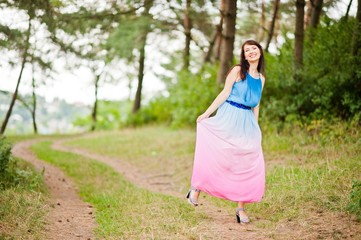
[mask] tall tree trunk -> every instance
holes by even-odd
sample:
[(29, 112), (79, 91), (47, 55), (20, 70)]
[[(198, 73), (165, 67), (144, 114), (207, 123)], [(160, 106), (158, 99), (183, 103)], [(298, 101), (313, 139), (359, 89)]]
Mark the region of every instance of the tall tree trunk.
[(98, 99), (98, 95), (99, 81), (101, 74), (97, 74), (95, 78), (95, 83), (94, 88), (95, 86), (94, 95), (95, 98), (92, 111), (92, 120), (91, 131), (94, 131), (96, 129), (97, 115)]
[(305, 0), (296, 0), (296, 15), (295, 34), (294, 55), (294, 70), (297, 72), (301, 67), (302, 69), (303, 61), (303, 55), (304, 35), (304, 14)]
[(228, 71), (233, 62), (233, 54), (235, 34), (236, 14), (237, 4), (237, 0), (223, 0), (225, 12), (224, 13), (224, 26), (222, 34), (222, 40), (220, 60), (220, 67), (217, 74), (217, 83), (221, 84), (225, 82), (225, 78)]
[(268, 52), (269, 50), (269, 46), (271, 42), (274, 32), (275, 24), (277, 17), (279, 6), (280, 0), (276, 0), (274, 1), (273, 10), (273, 15), (268, 34), (267, 45), (266, 43), (265, 51)]
[(29, 45), (30, 45), (29, 41), (31, 33), (31, 22), (32, 18), (30, 16), (29, 20), (27, 32), (27, 35), (25, 45), (26, 43), (24, 50), (22, 58), (22, 62), (21, 67), (14, 94), (13, 95), (9, 108), (6, 114), (5, 118), (3, 122), (0, 130), (0, 134), (4, 134), (5, 130), (13, 109), (15, 102), (17, 98), (18, 90), (21, 80), (23, 71), (26, 63), (26, 59), (28, 54)]
[[(142, 87), (143, 83), (144, 73), (145, 51), (146, 42), (148, 33), (150, 32), (150, 26), (148, 25), (144, 30), (144, 32), (142, 38), (142, 44), (140, 50), (139, 48), (140, 54), (139, 59), (138, 80), (138, 84), (136, 93), (133, 107), (132, 112), (133, 114), (139, 111), (141, 106)], [(152, 7), (154, 0), (146, 0), (145, 3), (145, 7), (144, 16), (149, 18), (150, 20), (149, 12), (151, 7)]]
[(356, 17), (356, 21), (353, 33), (352, 42), (352, 53), (356, 60), (358, 65), (361, 64), (361, 0), (358, 0), (358, 3)]
[(219, 27), (217, 24), (215, 32), (212, 38), (212, 39), (209, 44), (209, 48), (206, 54), (204, 59), (204, 63), (210, 62), (211, 61), (211, 57), (213, 50), (214, 52), (214, 47), (218, 37), (219, 33)]
[(319, 23), (321, 12), (322, 12), (323, 0), (314, 0), (314, 5), (312, 9), (311, 15), (311, 19), (310, 26), (313, 28), (317, 28), (317, 27)]
[(351, 1), (349, 2), (345, 16), (345, 20), (347, 21), (348, 19), (349, 13), (353, 0), (349, 0)]
[(260, 26), (258, 34), (258, 41), (261, 42), (262, 42), (264, 38), (265, 26), (266, 25), (265, 22), (266, 22), (265, 15), (265, 0), (262, 0), (261, 5), (261, 11)]
[(312, 11), (314, 3), (313, 5), (313, 1), (315, 0), (308, 0), (306, 4), (306, 10), (304, 18), (304, 28), (306, 29), (310, 26), (311, 18)]
[[(141, 95), (143, 82), (144, 72), (145, 51), (145, 40), (144, 43), (140, 50), (139, 64), (138, 77), (138, 84), (135, 98), (132, 112), (134, 113), (138, 112), (141, 106)], [(146, 40), (146, 35), (145, 38)]]
[(185, 47), (183, 59), (183, 69), (187, 70), (189, 69), (190, 59), (190, 48), (191, 36), (191, 32), (192, 24), (190, 15), (191, 7), (191, 0), (187, 0), (186, 3), (186, 7), (184, 17), (184, 22), (185, 40)]
[(215, 43), (214, 53), (215, 59), (216, 61), (220, 60), (221, 47), (222, 43), (222, 35), (223, 29), (224, 15), (225, 9), (224, 0), (221, 1), (220, 12), (220, 22), (218, 26), (217, 24), (217, 31)]
[(36, 114), (37, 104), (37, 100), (35, 91), (36, 87), (34, 75), (33, 73), (32, 80), (32, 103), (33, 105), (31, 109), (32, 120), (33, 122), (33, 129), (35, 134), (39, 133), (38, 132), (36, 120)]

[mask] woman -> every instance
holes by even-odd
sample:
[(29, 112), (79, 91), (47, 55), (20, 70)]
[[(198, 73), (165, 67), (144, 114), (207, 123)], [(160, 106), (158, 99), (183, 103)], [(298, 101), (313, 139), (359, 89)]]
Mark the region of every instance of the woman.
[[(265, 183), (265, 174), (264, 161), (261, 144), (261, 132), (258, 125), (259, 105), (265, 80), (264, 73), (264, 59), (262, 47), (256, 41), (248, 40), (242, 45), (240, 64), (233, 67), (227, 75), (224, 88), (205, 112), (197, 118), (197, 135), (191, 188), (187, 194), (188, 202), (194, 206), (198, 206), (198, 198), (201, 191), (217, 197), (237, 202), (236, 217), (238, 223), (250, 223), (249, 219), (245, 212), (245, 204), (260, 201), (264, 193)], [(217, 114), (213, 117), (208, 117), (217, 109)]]

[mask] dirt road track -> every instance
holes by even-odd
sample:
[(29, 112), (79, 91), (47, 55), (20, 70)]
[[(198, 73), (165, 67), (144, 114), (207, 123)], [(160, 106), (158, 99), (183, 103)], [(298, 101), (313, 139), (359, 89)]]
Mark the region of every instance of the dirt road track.
[(44, 171), (45, 182), (49, 189), (50, 197), (48, 204), (49, 212), (46, 218), (45, 233), (44, 232), (46, 239), (65, 239), (69, 240), (76, 239), (94, 239), (92, 231), (96, 227), (95, 212), (91, 205), (84, 202), (80, 199), (74, 186), (67, 176), (59, 169), (38, 159), (29, 149), (31, 145), (40, 140), (31, 140), (18, 143), (13, 147), (12, 152), (14, 156), (25, 160), (33, 164), (38, 171)]

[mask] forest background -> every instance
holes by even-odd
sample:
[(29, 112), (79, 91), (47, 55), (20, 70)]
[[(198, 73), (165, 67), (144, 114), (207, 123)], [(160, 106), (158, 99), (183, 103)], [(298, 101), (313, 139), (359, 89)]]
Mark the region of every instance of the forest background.
[[(255, 39), (263, 45), (266, 58), (266, 75), (267, 81), (262, 100), (261, 125), (270, 125), (281, 128), (287, 123), (303, 126), (319, 124), (325, 122), (345, 121), (359, 123), (361, 106), (360, 91), (360, 4), (355, 1), (264, 1), (150, 1), (53, 1), (0, 1), (1, 9), (17, 16), (18, 22), (6, 23), (5, 19), (0, 24), (1, 68), (18, 70), (17, 79), (5, 79), (1, 81), (18, 81), (14, 91), (1, 91), (0, 116), (2, 120), (1, 132), (18, 133), (40, 132), (45, 133), (82, 131), (90, 129), (115, 129), (126, 126), (135, 126), (152, 123), (161, 123), (175, 127), (194, 126), (195, 119), (211, 102), (222, 87), (226, 73), (229, 67), (239, 62), (240, 46), (245, 39)], [(51, 89), (59, 74), (54, 65), (59, 58), (66, 59), (65, 70), (74, 72), (80, 68), (88, 68), (93, 75), (87, 82), (92, 84), (93, 105), (69, 104), (61, 99), (55, 99), (55, 103), (50, 103), (37, 93), (39, 88)], [(119, 97), (117, 101), (99, 98), (99, 92), (107, 86), (118, 86)], [(158, 83), (160, 91), (147, 95), (143, 86), (149, 86)], [(18, 88), (24, 84), (33, 93), (21, 94)]]
[[(203, 0), (98, 0), (0, 0), (0, 203), (0, 230), (0, 238), (9, 239), (19, 238), (46, 239), (45, 226), (55, 224), (46, 217), (57, 209), (65, 211), (65, 204), (51, 204), (53, 196), (46, 191), (60, 187), (45, 185), (44, 169), (40, 172), (35, 171), (31, 161), (47, 162), (61, 170), (73, 181), (82, 201), (88, 202), (96, 209), (94, 234), (101, 239), (175, 239), (216, 238), (220, 236), (230, 239), (242, 230), (229, 221), (230, 213), (234, 214), (235, 204), (213, 198), (202, 198), (209, 207), (194, 211), (185, 200), (178, 197), (186, 192), (192, 170), (195, 141), (195, 120), (207, 107), (222, 88), (228, 69), (239, 62), (240, 46), (247, 39), (255, 39), (263, 45), (266, 61), (266, 81), (261, 103), (259, 120), (262, 133), (262, 146), (265, 154), (267, 191), (261, 203), (248, 206), (254, 230), (243, 229), (242, 233), (266, 239), (356, 239), (361, 233), (360, 125), (361, 109), (361, 0), (246, 0), (242, 1), (230, 0), (213, 1)], [(66, 101), (60, 95), (72, 96), (82, 102)], [(111, 157), (117, 165), (107, 165), (105, 159)], [(57, 88), (65, 79), (69, 84), (64, 88)], [(74, 92), (78, 84), (88, 87)], [(54, 179), (66, 180), (54, 173)], [(143, 185), (134, 179), (146, 179)], [(15, 89), (5, 88), (12, 82)], [(64, 231), (55, 231), (50, 238)], [(127, 174), (137, 176), (132, 179)], [(63, 219), (64, 226), (69, 222)]]

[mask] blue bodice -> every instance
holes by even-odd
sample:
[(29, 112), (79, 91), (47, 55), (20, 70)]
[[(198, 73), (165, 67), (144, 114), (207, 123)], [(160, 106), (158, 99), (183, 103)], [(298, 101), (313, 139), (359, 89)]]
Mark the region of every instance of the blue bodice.
[(262, 93), (262, 81), (260, 77), (257, 79), (254, 78), (247, 72), (245, 80), (241, 80), (237, 82), (235, 82), (233, 86), (230, 94), (227, 100), (242, 104), (246, 106), (253, 107), (257, 106), (260, 101)]

